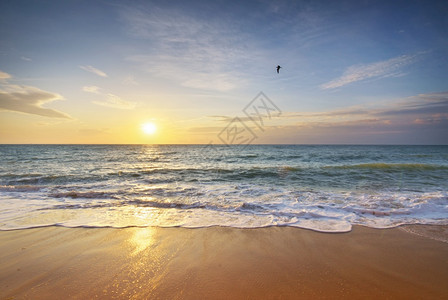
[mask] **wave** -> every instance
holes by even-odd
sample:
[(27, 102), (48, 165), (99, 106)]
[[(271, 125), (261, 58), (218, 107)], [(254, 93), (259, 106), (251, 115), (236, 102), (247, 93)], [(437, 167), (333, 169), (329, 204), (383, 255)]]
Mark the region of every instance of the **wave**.
[(4, 186), (0, 186), (0, 191), (3, 192), (31, 192), (40, 191), (45, 186), (27, 185), (2, 185)]
[(93, 191), (87, 192), (73, 191), (70, 191), (66, 192), (62, 192), (50, 193), (49, 196), (55, 198), (70, 198), (74, 199), (78, 198), (87, 199), (118, 199), (116, 195), (113, 194), (115, 193), (101, 192), (97, 192)]
[(402, 170), (448, 170), (448, 166), (444, 165), (421, 164), (411, 163), (408, 164), (404, 163), (366, 163), (362, 164), (347, 165), (335, 166), (327, 166), (323, 168), (336, 169), (365, 169), (388, 170), (393, 169), (397, 170), (401, 169)]
[(295, 172), (304, 170), (304, 168), (296, 167), (286, 166), (282, 166), (278, 168), (280, 170), (278, 171), (285, 172)]
[(137, 200), (128, 201), (127, 204), (129, 204), (141, 207), (163, 208), (170, 208), (185, 209), (189, 209), (206, 208), (206, 205), (197, 201), (197, 202), (190, 203), (174, 202), (162, 202), (153, 200), (149, 200), (135, 199)]
[(260, 156), (256, 154), (247, 154), (245, 155), (239, 155), (235, 157), (237, 158), (246, 159), (246, 158), (250, 159), (257, 158)]
[[(179, 193), (180, 197), (139, 197), (134, 195), (128, 199), (113, 200), (104, 192), (67, 192), (56, 195), (64, 198), (63, 202), (57, 198), (51, 202), (44, 200), (39, 203), (34, 201), (32, 206), (20, 206), (21, 200), (5, 202), (4, 212), (25, 209), (18, 217), (18, 223), (9, 213), (2, 216), (0, 230), (33, 227), (51, 224), (57, 224), (69, 227), (115, 227), (120, 228), (134, 226), (177, 227), (197, 228), (201, 227), (220, 226), (244, 228), (255, 228), (271, 226), (287, 226), (304, 228), (326, 232), (343, 232), (349, 230), (353, 224), (377, 228), (388, 228), (406, 224), (431, 224), (448, 225), (447, 209), (448, 194), (444, 192), (426, 193), (392, 193), (314, 192), (298, 192), (293, 194), (280, 190), (270, 191), (259, 185), (257, 193), (243, 191), (232, 194), (220, 193), (219, 189), (212, 193), (199, 194), (193, 191), (189, 196)], [(255, 187), (240, 187), (246, 189)]]
[(77, 175), (71, 174), (56, 175), (56, 174), (45, 175), (43, 174), (9, 174), (0, 176), (1, 182), (5, 185), (15, 186), (26, 185), (38, 185), (59, 184), (63, 184), (79, 182), (96, 182), (104, 180), (104, 177), (100, 175), (85, 173)]

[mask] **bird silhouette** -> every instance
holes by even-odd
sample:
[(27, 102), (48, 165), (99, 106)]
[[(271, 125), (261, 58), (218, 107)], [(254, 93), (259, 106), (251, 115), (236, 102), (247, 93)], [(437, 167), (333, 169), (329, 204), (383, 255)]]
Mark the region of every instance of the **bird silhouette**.
[(281, 67), (279, 64), (276, 68), (277, 72), (278, 74)]

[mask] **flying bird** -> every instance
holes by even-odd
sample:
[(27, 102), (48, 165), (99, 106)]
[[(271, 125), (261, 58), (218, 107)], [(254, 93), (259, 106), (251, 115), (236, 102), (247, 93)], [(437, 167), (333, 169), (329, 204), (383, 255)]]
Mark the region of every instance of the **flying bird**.
[(278, 74), (281, 67), (279, 64), (276, 68), (277, 72)]

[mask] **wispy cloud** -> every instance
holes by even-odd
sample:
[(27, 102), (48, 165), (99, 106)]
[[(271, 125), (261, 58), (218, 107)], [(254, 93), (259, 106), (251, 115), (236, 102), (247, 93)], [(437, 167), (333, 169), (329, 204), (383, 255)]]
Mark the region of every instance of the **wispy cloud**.
[(448, 91), (439, 93), (422, 94), (400, 99), (392, 99), (382, 105), (373, 104), (314, 113), (284, 112), (278, 120), (267, 125), (264, 133), (260, 138), (260, 143), (360, 143), (413, 144), (448, 144), (448, 135), (446, 129), (448, 125)]
[(11, 78), (11, 75), (7, 73), (0, 71), (0, 80), (2, 80), (6, 79)]
[(21, 59), (25, 61), (32, 61), (32, 59), (24, 56), (22, 56)]
[(101, 89), (99, 87), (95, 86), (84, 86), (82, 89), (83, 91), (96, 94), (101, 94), (100, 91)]
[(123, 84), (128, 85), (133, 85), (135, 86), (140, 84), (135, 80), (134, 76), (130, 75), (129, 75), (125, 77), (123, 81)]
[(65, 113), (53, 109), (42, 107), (44, 105), (54, 101), (63, 99), (62, 95), (42, 90), (38, 88), (29, 86), (11, 84), (6, 80), (12, 77), (8, 74), (0, 71), (0, 95), (0, 110), (10, 111), (36, 115), (54, 118), (66, 118), (70, 119), (71, 117)]
[(242, 76), (239, 70), (256, 54), (247, 50), (248, 43), (242, 32), (236, 28), (235, 24), (223, 20), (200, 18), (179, 10), (154, 7), (149, 8), (141, 7), (137, 10), (135, 7), (122, 10), (122, 17), (130, 36), (150, 42), (151, 47), (144, 50), (139, 54), (128, 56), (127, 60), (137, 64), (146, 71), (157, 77), (171, 79), (186, 87), (209, 90), (227, 91), (238, 87), (242, 82)]
[(91, 102), (98, 105), (105, 106), (120, 109), (131, 109), (135, 108), (136, 103), (134, 102), (124, 100), (120, 98), (120, 97), (113, 94), (104, 92), (100, 87), (96, 86), (85, 86), (81, 89), (86, 92), (95, 94), (100, 96), (104, 99)]
[(417, 55), (404, 55), (387, 60), (369, 64), (362, 64), (351, 66), (345, 71), (341, 77), (334, 79), (329, 82), (325, 83), (320, 86), (321, 89), (331, 89), (340, 87), (359, 81), (361, 81), (372, 78), (379, 78), (390, 77), (403, 76), (402, 68), (415, 62)]
[[(448, 143), (448, 135), (446, 131), (448, 124), (448, 91), (443, 92), (423, 94), (410, 97), (390, 100), (382, 105), (374, 103), (320, 112), (284, 112), (281, 117), (270, 120), (266, 125), (264, 135), (267, 139), (259, 141), (268, 143), (277, 141), (294, 143), (301, 142), (311, 143), (322, 142), (341, 143), (348, 142), (353, 143), (362, 142), (371, 143), (377, 141), (389, 143), (396, 143), (414, 141), (424, 141), (424, 143)], [(219, 128), (220, 124), (230, 122), (232, 117), (215, 115), (209, 117), (213, 121), (203, 125), (206, 129)], [(249, 127), (253, 126), (251, 120), (247, 118), (241, 120)], [(373, 135), (381, 138), (377, 140), (368, 139)]]
[(99, 76), (104, 77), (108, 77), (106, 73), (92, 66), (88, 65), (86, 66), (78, 66), (82, 69), (88, 72), (90, 72)]
[(97, 129), (89, 128), (84, 128), (79, 130), (79, 133), (86, 136), (94, 136), (106, 133), (108, 133), (108, 128)]
[(112, 94), (108, 94), (105, 96), (105, 100), (101, 101), (93, 101), (93, 103), (98, 105), (110, 107), (120, 109), (134, 109), (136, 104), (133, 102), (128, 101), (124, 100), (117, 96)]
[(391, 100), (385, 105), (369, 104), (324, 112), (309, 113), (289, 112), (282, 115), (282, 119), (298, 120), (307, 122), (322, 123), (329, 123), (333, 124), (339, 122), (369, 119), (375, 119), (380, 121), (404, 119), (413, 120), (417, 118), (427, 119), (436, 115), (438, 120), (448, 113), (442, 114), (448, 111), (448, 92), (434, 93), (422, 94), (402, 99)]

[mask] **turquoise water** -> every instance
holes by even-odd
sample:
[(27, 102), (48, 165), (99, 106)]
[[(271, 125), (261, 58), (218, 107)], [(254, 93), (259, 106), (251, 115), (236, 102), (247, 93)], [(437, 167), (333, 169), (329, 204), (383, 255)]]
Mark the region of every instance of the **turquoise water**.
[(160, 226), (165, 227), (188, 227), (225, 226), (248, 228), (271, 226), (292, 226), (330, 232), (349, 231), (353, 224), (384, 228), (407, 224), (448, 224), (448, 146), (357, 146), (251, 145), (246, 147), (219, 145), (161, 145), (157, 146), (135, 145), (0, 145), (0, 229), (4, 230), (52, 225), (96, 227)]

